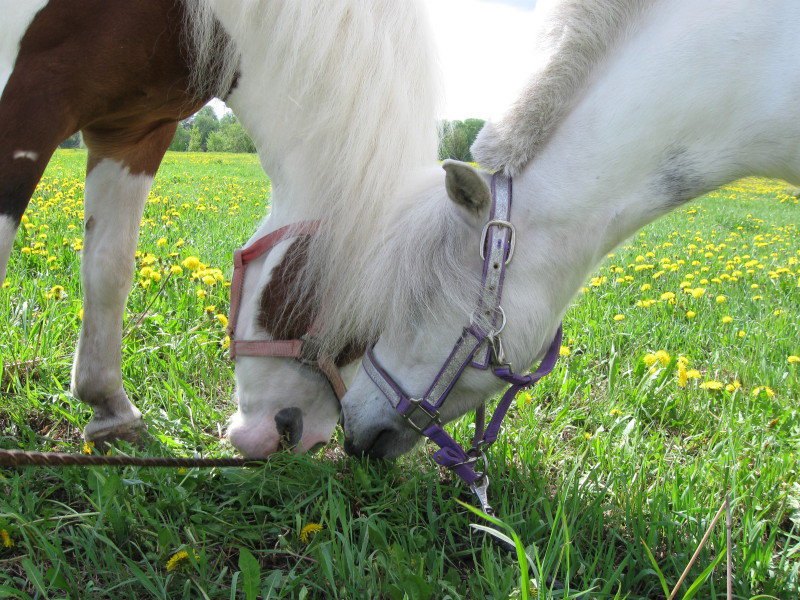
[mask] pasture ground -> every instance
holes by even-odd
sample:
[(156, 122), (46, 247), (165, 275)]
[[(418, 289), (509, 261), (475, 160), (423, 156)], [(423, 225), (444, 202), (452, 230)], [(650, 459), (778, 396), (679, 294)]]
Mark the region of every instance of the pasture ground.
[[(505, 433), (490, 453), (493, 501), (500, 516), (518, 532), (533, 563), (538, 597), (660, 599), (674, 585), (727, 492), (731, 498), (735, 598), (800, 596), (800, 326), (800, 205), (785, 183), (748, 179), (692, 203), (645, 229), (607, 259), (576, 299), (566, 318), (563, 362), (533, 393), (520, 396)], [(100, 599), (189, 598), (501, 599), (523, 597), (517, 561), (470, 530), (471, 516), (454, 498), (473, 499), (431, 462), (427, 446), (394, 464), (372, 464), (342, 456), (339, 436), (320, 456), (279, 456), (258, 470), (60, 469), (0, 469), (0, 598)], [(232, 407), (232, 371), (224, 350), (231, 257), (234, 247), (246, 240), (268, 206), (270, 188), (253, 155), (169, 154), (163, 164), (146, 209), (134, 285), (127, 311), (123, 366), (127, 389), (146, 415), (152, 437), (145, 454), (230, 456), (223, 434)], [(17, 239), (6, 282), (0, 292), (0, 447), (81, 452), (80, 432), (90, 413), (68, 393), (71, 356), (82, 314), (78, 270), (82, 233), (83, 151), (58, 151), (38, 189)], [(677, 598), (725, 598), (724, 560), (711, 570), (727, 539), (722, 519)], [(547, 576), (567, 584), (565, 591), (548, 591)], [(452, 426), (463, 439), (468, 435), (469, 418)]]

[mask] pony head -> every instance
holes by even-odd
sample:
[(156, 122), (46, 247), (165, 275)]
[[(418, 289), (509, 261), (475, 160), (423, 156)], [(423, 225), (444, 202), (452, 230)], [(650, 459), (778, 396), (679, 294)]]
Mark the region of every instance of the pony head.
[[(272, 232), (237, 254), (232, 293), (231, 322), (229, 326), (232, 354), (236, 360), (237, 400), (238, 410), (230, 422), (229, 439), (242, 453), (251, 457), (263, 457), (286, 447), (300, 452), (312, 450), (328, 441), (339, 418), (338, 396), (344, 392), (338, 368), (350, 363), (363, 351), (348, 345), (330, 359), (320, 355), (321, 347), (315, 339), (315, 322), (320, 318), (312, 299), (301, 293), (298, 280), (306, 265), (311, 233), (298, 231), (290, 226)], [(252, 265), (248, 278), (244, 277), (248, 264)]]

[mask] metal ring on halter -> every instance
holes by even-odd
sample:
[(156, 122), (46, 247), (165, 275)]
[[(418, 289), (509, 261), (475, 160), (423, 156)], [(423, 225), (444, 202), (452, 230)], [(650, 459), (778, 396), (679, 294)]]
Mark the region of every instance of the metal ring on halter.
[[(495, 309), (500, 312), (501, 318), (502, 318), (500, 328), (487, 334), (489, 338), (497, 336), (503, 331), (506, 325), (507, 321), (506, 315), (502, 306), (498, 305)], [(470, 325), (474, 325), (476, 320), (475, 313), (478, 312), (478, 309), (470, 315)]]
[(509, 250), (505, 262), (507, 266), (510, 262), (514, 254), (516, 231), (514, 225), (508, 221), (502, 220), (489, 220), (484, 226), (481, 234), (480, 249), (480, 258), (485, 260), (485, 247), (489, 228), (492, 226), (504, 227), (510, 230)]

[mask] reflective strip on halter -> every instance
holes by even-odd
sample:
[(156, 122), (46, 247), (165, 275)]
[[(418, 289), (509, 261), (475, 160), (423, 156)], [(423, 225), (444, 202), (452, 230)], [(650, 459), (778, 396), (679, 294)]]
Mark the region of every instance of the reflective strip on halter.
[(317, 368), (325, 375), (340, 402), (346, 391), (346, 387), (338, 369), (330, 358), (318, 355), (307, 357), (303, 350), (312, 345), (309, 337), (318, 330), (317, 323), (312, 324), (307, 335), (303, 339), (285, 340), (237, 340), (235, 335), (241, 306), (245, 274), (248, 264), (271, 251), (279, 243), (299, 236), (315, 234), (319, 230), (320, 221), (303, 221), (282, 227), (258, 239), (248, 246), (234, 251), (234, 270), (230, 288), (230, 313), (227, 331), (230, 338), (230, 357), (235, 360), (238, 356), (267, 357), (282, 357), (293, 358), (304, 364)]

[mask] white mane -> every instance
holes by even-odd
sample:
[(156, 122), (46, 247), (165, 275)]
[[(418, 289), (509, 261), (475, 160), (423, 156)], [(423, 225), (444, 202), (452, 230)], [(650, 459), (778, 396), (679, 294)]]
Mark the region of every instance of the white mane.
[(548, 140), (555, 129), (572, 107), (576, 97), (595, 66), (626, 35), (642, 13), (658, 0), (540, 0), (537, 11), (541, 10), (539, 38), (542, 44), (543, 59), (541, 68), (535, 73), (519, 98), (499, 122), (486, 124), (472, 147), (472, 154), (481, 165), (493, 171), (503, 171), (512, 176), (518, 174)]
[[(387, 232), (388, 206), (411, 172), (423, 166), (435, 164), (438, 138), (435, 113), (439, 94), (427, 14), (420, 2), (404, 0), (327, 0), (320, 2), (293, 0), (184, 0), (189, 10), (189, 29), (195, 49), (208, 55), (225, 57), (197, 60), (198, 82), (210, 75), (215, 83), (214, 93), (223, 94), (235, 80), (240, 59), (234, 46), (246, 39), (241, 60), (268, 62), (264, 97), (277, 95), (259, 117), (284, 123), (269, 130), (267, 139), (256, 142), (261, 151), (302, 156), (303, 172), (289, 174), (289, 183), (302, 178), (303, 191), (318, 204), (323, 222), (320, 235), (314, 237), (309, 253), (309, 263), (300, 280), (306, 285), (300, 292), (324, 307), (322, 338), (334, 350), (348, 341), (376, 335), (379, 330), (360, 302), (361, 276), (373, 259), (363, 243)], [(222, 15), (233, 44), (220, 36), (214, 15)]]

